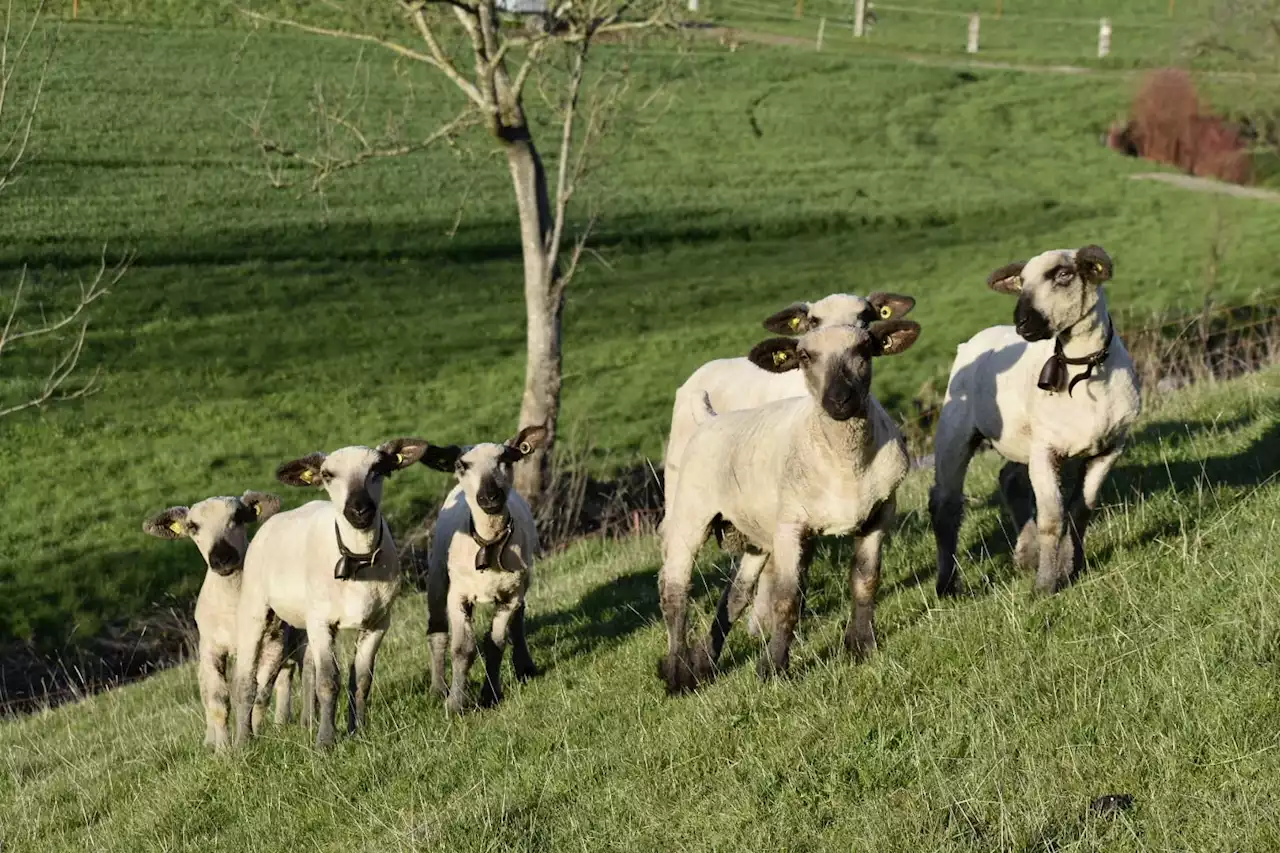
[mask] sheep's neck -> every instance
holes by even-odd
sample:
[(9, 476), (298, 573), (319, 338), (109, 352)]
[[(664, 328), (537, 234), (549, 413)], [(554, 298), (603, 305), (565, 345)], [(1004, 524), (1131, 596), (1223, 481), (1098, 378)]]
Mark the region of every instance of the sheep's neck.
[(843, 421), (837, 421), (828, 416), (818, 405), (813, 408), (813, 419), (828, 451), (841, 460), (862, 459), (871, 445), (872, 431), (868, 417), (853, 417)]
[(1110, 327), (1110, 320), (1104, 295), (1099, 293), (1098, 301), (1093, 309), (1061, 336), (1063, 353), (1067, 358), (1085, 358), (1103, 350), (1107, 343), (1108, 331)]
[(342, 543), (347, 549), (356, 554), (361, 555), (372, 553), (379, 543), (381, 528), (383, 522), (379, 513), (373, 525), (367, 530), (358, 530), (348, 522), (340, 512), (337, 518), (339, 534)]
[(486, 541), (492, 541), (498, 538), (505, 530), (507, 526), (507, 513), (505, 509), (496, 514), (487, 514), (473, 506), (472, 511), (473, 524), (476, 535)]

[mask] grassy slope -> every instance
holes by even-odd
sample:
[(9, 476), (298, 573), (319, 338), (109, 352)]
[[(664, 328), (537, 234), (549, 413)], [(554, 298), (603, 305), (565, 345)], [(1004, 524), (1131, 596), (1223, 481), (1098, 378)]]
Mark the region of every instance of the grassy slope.
[[(44, 281), (82, 271), (102, 243), (139, 252), (126, 281), (96, 315), (89, 346), (109, 375), (104, 392), (88, 401), (0, 422), (0, 585), (0, 639), (55, 647), (172, 596), (190, 596), (199, 580), (186, 550), (144, 538), (141, 517), (169, 504), (267, 486), (276, 463), (313, 449), (415, 433), (446, 442), (504, 436), (513, 426), (523, 369), (518, 257), (503, 166), (478, 139), (462, 162), (445, 152), (368, 167), (333, 185), (324, 208), (313, 195), (267, 189), (259, 158), (236, 116), (254, 113), (272, 89), (271, 130), (291, 142), (306, 125), (306, 98), (318, 81), (351, 79), (352, 49), (294, 36), (79, 25), (67, 27), (35, 139), (39, 157), (6, 201), (0, 224), (0, 265), (29, 261)], [(754, 49), (676, 56), (658, 44), (634, 59), (638, 93), (667, 83), (666, 110), (654, 127), (627, 125), (589, 191), (604, 216), (599, 244), (611, 267), (593, 264), (573, 287), (567, 318), (565, 418), (573, 442), (594, 447), (599, 468), (661, 454), (673, 388), (706, 359), (744, 351), (759, 338), (758, 319), (791, 301), (837, 290), (895, 289), (916, 294), (926, 335), (912, 352), (878, 372), (877, 391), (900, 407), (925, 380), (944, 374), (955, 343), (1010, 313), (1011, 303), (980, 285), (993, 266), (1047, 247), (1102, 241), (1118, 261), (1112, 304), (1138, 321), (1156, 309), (1197, 307), (1215, 220), (1222, 222), (1221, 298), (1238, 299), (1274, 289), (1280, 209), (1262, 203), (1212, 198), (1125, 179), (1141, 166), (1098, 148), (1096, 135), (1128, 99), (1129, 81), (988, 73), (967, 84), (953, 72), (874, 59)], [(390, 490), (389, 508), (398, 529), (413, 523), (444, 490), (443, 478), (400, 477)], [(370, 60), (369, 117), (400, 108), (404, 97), (379, 56)], [(414, 120), (423, 125), (452, 104), (429, 79), (418, 81)], [(463, 195), (468, 199), (457, 237), (447, 237)], [(7, 378), (29, 365), (6, 353)], [(762, 136), (752, 133), (747, 109), (753, 108)]]
[[(664, 642), (656, 620), (656, 548), (650, 539), (584, 544), (540, 565), (531, 595), (533, 648), (549, 674), (510, 693), (503, 708), (451, 721), (424, 695), (425, 627), (420, 597), (403, 598), (380, 664), (370, 730), (320, 757), (299, 728), (277, 729), (247, 752), (213, 759), (204, 753), (193, 669), (187, 666), (85, 702), (0, 726), (0, 836), (16, 850), (262, 849), (373, 850), (675, 849), (1042, 850), (1083, 849), (1273, 849), (1279, 842), (1280, 706), (1273, 700), (1280, 668), (1280, 587), (1275, 574), (1276, 519), (1280, 516), (1280, 372), (1173, 397), (1147, 415), (1108, 487), (1088, 547), (1093, 569), (1082, 583), (1048, 601), (1028, 598), (1029, 579), (1014, 574), (991, 495), (997, 460), (981, 456), (969, 483), (976, 502), (963, 538), (973, 598), (939, 605), (930, 591), (932, 552), (923, 511), (925, 476), (904, 484), (900, 532), (888, 548), (879, 622), (883, 653), (870, 665), (853, 666), (837, 653), (845, 604), (839, 573), (849, 555), (820, 548), (793, 681), (764, 687), (755, 680), (752, 643), (737, 629), (722, 681), (687, 699), (664, 700), (652, 669)], [(1132, 792), (1135, 810), (1109, 821), (1083, 816), (1093, 796)], [(721, 585), (710, 561), (701, 567), (714, 593)]]

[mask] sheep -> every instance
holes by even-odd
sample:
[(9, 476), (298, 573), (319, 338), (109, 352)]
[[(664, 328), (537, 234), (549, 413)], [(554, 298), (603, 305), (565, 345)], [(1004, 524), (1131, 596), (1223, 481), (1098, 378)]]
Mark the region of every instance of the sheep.
[[(487, 676), (481, 695), (481, 706), (493, 706), (502, 700), (500, 669), (506, 643), (512, 643), (513, 668), (522, 682), (539, 672), (527, 647), (524, 622), (524, 605), (537, 545), (537, 533), (532, 512), (524, 498), (512, 489), (512, 466), (539, 447), (547, 436), (544, 426), (525, 427), (517, 437), (504, 444), (485, 443), (467, 447), (428, 447), (421, 462), (435, 470), (455, 473), (458, 482), (446, 499), (435, 524), (428, 568), (428, 631), (431, 650), (431, 690), (445, 698), (447, 711), (458, 715), (465, 710), (467, 678), (477, 652), (472, 621), (474, 605), (492, 603), (495, 607), (489, 632), (482, 641)], [(445, 649), (451, 639), (452, 685), (447, 689), (444, 675)]]
[(323, 750), (334, 744), (338, 678), (334, 640), (337, 629), (359, 630), (350, 671), (348, 733), (353, 733), (363, 724), (377, 651), (389, 626), (391, 606), (400, 586), (396, 545), (381, 512), (383, 478), (420, 460), (428, 442), (414, 438), (399, 438), (373, 448), (352, 445), (329, 454), (315, 453), (280, 465), (275, 477), (286, 485), (324, 489), (329, 497), (274, 516), (256, 535), (247, 552), (238, 617), (234, 692), (237, 716), (236, 741), (240, 745), (259, 732), (259, 715), (251, 712), (265, 705), (269, 682), (263, 678), (279, 665), (277, 648), (263, 639), (271, 622), (278, 619), (306, 627), (320, 708), (315, 745)]
[[(156, 538), (172, 540), (188, 537), (195, 543), (205, 561), (206, 573), (196, 602), (195, 617), (199, 636), (198, 679), (206, 722), (205, 746), (223, 749), (229, 743), (228, 718), (230, 696), (226, 679), (226, 663), (235, 641), (235, 622), (242, 584), (242, 570), (248, 543), (247, 525), (265, 521), (278, 512), (281, 500), (274, 495), (247, 490), (241, 497), (210, 497), (191, 506), (174, 506), (146, 519), (142, 531)], [(276, 721), (286, 723), (290, 715), (292, 667), (281, 672), (275, 679)], [(300, 644), (288, 643), (291, 654), (298, 655)], [(309, 679), (304, 676), (303, 687), (307, 691)], [(304, 719), (309, 717), (309, 708), (304, 711)]]
[[(664, 461), (664, 520), (670, 514), (672, 497), (676, 492), (682, 455), (690, 437), (709, 411), (724, 412), (753, 408), (778, 400), (806, 396), (806, 385), (801, 372), (774, 373), (761, 370), (746, 357), (712, 360), (696, 370), (677, 391)], [(780, 335), (799, 335), (830, 325), (866, 325), (877, 320), (901, 319), (916, 305), (914, 298), (896, 293), (874, 292), (865, 297), (851, 294), (831, 294), (815, 302), (798, 302), (768, 317), (763, 323), (765, 329)], [(749, 632), (755, 637), (767, 629), (770, 575), (763, 574), (760, 581), (761, 588), (749, 624)], [(717, 539), (726, 551), (740, 555), (748, 548), (745, 539), (728, 525), (717, 528)]]
[[(935, 482), (930, 495), (930, 514), (937, 547), (937, 593), (942, 596), (958, 593), (958, 567), (955, 557), (963, 505), (963, 486), (968, 464), (979, 445), (988, 440), (1009, 462), (999, 477), (1006, 502), (1014, 506), (1028, 476), (1035, 501), (1035, 517), (1015, 514), (1015, 522), (1021, 524), (1014, 560), (1025, 569), (1036, 565), (1035, 592), (1048, 595), (1062, 588), (1083, 565), (1083, 537), (1102, 485), (1121, 452), (1129, 430), (1141, 411), (1141, 390), (1132, 359), (1114, 330), (1102, 285), (1113, 275), (1113, 262), (1102, 247), (1093, 245), (1045, 252), (1025, 262), (1009, 264), (992, 273), (987, 284), (998, 292), (1018, 295), (1014, 325), (988, 328), (958, 347), (935, 438)], [(1082, 460), (1083, 473), (1071, 496), (1063, 501), (1061, 467), (1068, 460)]]
[[(849, 581), (855, 610), (845, 632), (845, 647), (861, 660), (874, 652), (876, 644), (873, 623), (875, 591), (879, 581), (881, 548), (894, 518), (896, 489), (910, 467), (903, 434), (871, 392), (872, 358), (905, 352), (919, 336), (919, 324), (895, 319), (862, 326), (829, 326), (810, 331), (799, 338), (774, 338), (756, 345), (749, 357), (752, 363), (770, 372), (799, 371), (804, 378), (807, 396), (773, 402), (757, 408), (718, 414), (698, 427), (685, 450), (684, 469), (664, 533), (664, 560), (659, 579), (660, 600), (668, 635), (668, 651), (658, 668), (670, 694), (684, 692), (710, 679), (727, 633), (744, 608), (761, 572), (772, 574), (772, 634), (756, 668), (762, 680), (786, 672), (813, 535), (855, 535), (858, 539)], [(726, 523), (734, 526), (754, 547), (741, 561), (719, 603), (710, 634), (692, 655), (687, 645), (687, 612), (693, 559), (709, 532)]]
[[(664, 487), (667, 511), (675, 492), (683, 451), (708, 406), (718, 413), (753, 408), (778, 400), (806, 395), (805, 381), (799, 373), (772, 373), (760, 370), (745, 356), (713, 360), (699, 367), (676, 392), (670, 431), (664, 457)], [(892, 293), (874, 292), (865, 297), (849, 294), (831, 294), (816, 302), (798, 302), (770, 316), (763, 323), (765, 329), (780, 335), (799, 335), (829, 325), (864, 325), (877, 320), (899, 319), (911, 311), (916, 301), (911, 297)]]

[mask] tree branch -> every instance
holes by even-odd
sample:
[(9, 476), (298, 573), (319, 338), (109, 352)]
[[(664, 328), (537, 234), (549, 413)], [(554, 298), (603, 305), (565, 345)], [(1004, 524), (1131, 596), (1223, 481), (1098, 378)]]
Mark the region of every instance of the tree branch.
[[(15, 181), (18, 168), (26, 153), (47, 75), (54, 51), (51, 47), (43, 61), (28, 104), (24, 113), (20, 114), (16, 127), (0, 152), (0, 160), (9, 160), (0, 173), (0, 192)], [(13, 0), (9, 0), (5, 13), (4, 28), (0, 38), (0, 121), (4, 117), (10, 81), (29, 45), (45, 5), (45, 0), (39, 0), (31, 20), (11, 58), (9, 50), (13, 17)]]
[(290, 28), (316, 35), (359, 42), (378, 46), (404, 57), (444, 70), (433, 57), (419, 52), (393, 41), (369, 34), (338, 29), (327, 28), (306, 24), (296, 20), (271, 16), (243, 8), (238, 9), (241, 14), (256, 22), (263, 23)]
[[(435, 62), (435, 66), (445, 74), (473, 103), (482, 108), (487, 106), (477, 86), (464, 77), (448, 55), (444, 52), (427, 19), (423, 8), (419, 7), (409, 13), (420, 35), (426, 44)], [(459, 15), (470, 14), (470, 8), (461, 4), (451, 4)]]

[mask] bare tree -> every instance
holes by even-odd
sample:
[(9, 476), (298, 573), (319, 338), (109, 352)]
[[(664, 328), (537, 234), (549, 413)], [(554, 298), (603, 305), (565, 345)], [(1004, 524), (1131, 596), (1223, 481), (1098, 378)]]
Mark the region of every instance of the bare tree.
[[(376, 27), (336, 27), (244, 10), (252, 20), (373, 46), (434, 70), (451, 82), (461, 98), (461, 111), (423, 138), (408, 142), (394, 137), (385, 143), (373, 141), (351, 121), (349, 111), (318, 99), (313, 108), (321, 127), (320, 152), (307, 155), (267, 137), (259, 117), (249, 123), (264, 151), (280, 160), (301, 162), (313, 169), (313, 187), (344, 169), (372, 159), (409, 153), (453, 138), (470, 124), (482, 125), (506, 159), (517, 206), (522, 250), (527, 327), (526, 376), (518, 426), (546, 425), (548, 442), (521, 463), (516, 475), (516, 488), (537, 503), (545, 492), (549, 452), (556, 438), (562, 383), (562, 319), (565, 291), (581, 260), (594, 216), (570, 238), (567, 234), (569, 205), (588, 166), (592, 149), (606, 131), (629, 87), (627, 74), (604, 75), (591, 85), (585, 84), (592, 47), (604, 37), (649, 32), (674, 24), (674, 0), (566, 0), (548, 8), (540, 27), (514, 30), (504, 25), (498, 0), (398, 0), (399, 23), (389, 35), (375, 31)], [(547, 99), (555, 115), (555, 175), (547, 174), (524, 99), (532, 82), (539, 92), (546, 77), (560, 94)]]
[[(78, 282), (78, 294), (60, 300), (65, 306), (51, 318), (41, 305), (26, 301), (31, 278), (25, 265), (19, 272), (6, 309), (0, 306), (0, 316), (5, 318), (0, 331), (0, 361), (21, 346), (33, 347), (48, 356), (51, 366), (43, 379), (4, 383), (11, 390), (0, 397), (0, 417), (46, 404), (85, 396), (96, 391), (99, 375), (97, 371), (84, 378), (80, 366), (88, 325), (85, 315), (89, 306), (110, 292), (109, 288), (120, 280), (129, 262), (127, 258), (111, 268), (106, 263), (105, 249), (96, 274)], [(44, 42), (43, 56), (35, 56), (36, 39), (45, 3), (40, 0), (25, 22), (20, 21), (12, 0), (7, 0), (0, 37), (0, 194), (20, 179), (20, 167), (26, 156), (55, 45), (56, 33)]]

